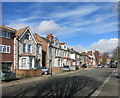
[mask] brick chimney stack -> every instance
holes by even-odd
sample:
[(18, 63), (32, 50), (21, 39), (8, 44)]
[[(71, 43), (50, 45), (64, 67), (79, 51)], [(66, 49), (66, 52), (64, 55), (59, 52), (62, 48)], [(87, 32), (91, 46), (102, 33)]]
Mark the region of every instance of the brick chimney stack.
[(55, 37), (54, 36), (55, 40), (59, 40), (57, 39), (59, 38)]
[(48, 34), (46, 38), (50, 40), (53, 40), (53, 35), (52, 34)]

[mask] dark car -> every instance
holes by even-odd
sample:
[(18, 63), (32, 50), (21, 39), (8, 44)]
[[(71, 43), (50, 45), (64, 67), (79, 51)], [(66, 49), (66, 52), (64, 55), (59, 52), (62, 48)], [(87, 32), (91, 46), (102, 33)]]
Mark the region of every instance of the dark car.
[(110, 63), (110, 68), (117, 68), (117, 66), (118, 62), (112, 61)]
[(87, 64), (83, 64), (82, 67), (83, 68), (87, 68)]

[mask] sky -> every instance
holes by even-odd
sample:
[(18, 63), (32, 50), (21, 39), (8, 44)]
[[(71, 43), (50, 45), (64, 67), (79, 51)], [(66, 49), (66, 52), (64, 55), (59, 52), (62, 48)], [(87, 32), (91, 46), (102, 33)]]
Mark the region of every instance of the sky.
[(2, 12), (3, 18), (2, 23), (5, 25), (12, 27), (16, 29), (24, 28), (26, 26), (30, 26), (31, 29), (33, 33), (37, 33), (41, 36), (46, 37), (46, 35), (52, 33), (53, 35), (58, 37), (58, 39), (62, 42), (66, 42), (67, 45), (71, 48), (73, 48), (79, 52), (91, 50), (99, 50), (101, 53), (106, 52), (112, 53), (113, 49), (118, 45), (118, 9), (117, 2), (67, 2), (3, 2), (2, 5)]

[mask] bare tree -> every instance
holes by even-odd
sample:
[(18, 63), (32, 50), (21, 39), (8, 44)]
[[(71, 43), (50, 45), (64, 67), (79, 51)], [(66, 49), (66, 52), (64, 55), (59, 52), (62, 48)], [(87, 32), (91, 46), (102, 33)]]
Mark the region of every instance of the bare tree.
[(105, 65), (109, 56), (109, 53), (108, 52), (104, 52), (102, 58), (102, 63)]

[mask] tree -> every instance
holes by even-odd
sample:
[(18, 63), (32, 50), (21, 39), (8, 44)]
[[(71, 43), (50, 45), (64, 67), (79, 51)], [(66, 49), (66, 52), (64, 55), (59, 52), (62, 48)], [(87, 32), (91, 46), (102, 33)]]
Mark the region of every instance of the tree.
[(104, 52), (102, 58), (102, 63), (105, 65), (107, 63), (107, 59), (109, 55), (109, 53), (108, 52)]

